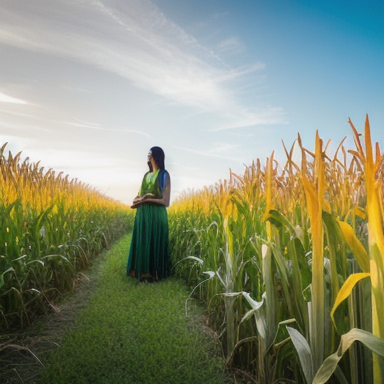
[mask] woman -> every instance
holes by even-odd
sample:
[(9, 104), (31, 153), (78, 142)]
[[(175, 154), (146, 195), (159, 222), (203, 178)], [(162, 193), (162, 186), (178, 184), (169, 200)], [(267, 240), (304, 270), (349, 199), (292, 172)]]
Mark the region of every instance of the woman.
[(152, 147), (148, 154), (148, 162), (149, 170), (144, 176), (140, 192), (133, 201), (131, 208), (137, 208), (127, 266), (127, 274), (135, 277), (141, 281), (146, 279), (150, 281), (162, 279), (170, 274), (171, 264), (168, 252), (168, 220), (166, 208), (169, 206), (171, 185), (169, 173), (165, 170), (164, 161), (165, 156), (163, 150), (159, 147)]

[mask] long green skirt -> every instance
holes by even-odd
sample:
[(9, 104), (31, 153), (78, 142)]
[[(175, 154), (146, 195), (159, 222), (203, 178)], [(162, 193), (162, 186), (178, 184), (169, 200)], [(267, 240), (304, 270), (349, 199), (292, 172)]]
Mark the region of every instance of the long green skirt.
[(149, 277), (155, 280), (159, 280), (170, 275), (171, 263), (168, 251), (169, 239), (169, 235), (167, 211), (165, 207), (161, 205), (142, 205), (137, 208), (128, 259), (127, 268), (127, 274), (136, 278)]

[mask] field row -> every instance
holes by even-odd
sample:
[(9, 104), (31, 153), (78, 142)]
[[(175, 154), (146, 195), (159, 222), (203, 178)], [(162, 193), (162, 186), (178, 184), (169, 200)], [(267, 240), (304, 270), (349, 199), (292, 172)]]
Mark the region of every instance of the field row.
[[(384, 331), (384, 278), (383, 185), (384, 159), (378, 145), (372, 148), (368, 116), (362, 137), (350, 121), (356, 147), (346, 151), (342, 142), (332, 156), (327, 153), (327, 147), (316, 132), (314, 152), (304, 148), (299, 137), (290, 150), (286, 149), (287, 161), (281, 165), (276, 162), (272, 153), (263, 166), (259, 160), (246, 168), (243, 175), (230, 174), (230, 179), (199, 191), (186, 192), (170, 208), (171, 245), (176, 272), (187, 280), (192, 289), (192, 296), (205, 302), (211, 326), (221, 335), (228, 365), (254, 372), (256, 383), (263, 384), (275, 383), (280, 379), (296, 383), (325, 383), (331, 377), (334, 383), (383, 383)], [(293, 153), (298, 150), (302, 161), (295, 163)]]
[(0, 327), (2, 331), (26, 326), (38, 315), (50, 308), (54, 308), (52, 300), (72, 287), (79, 272), (89, 265), (93, 257), (107, 247), (115, 240), (132, 229), (133, 219), (132, 211), (126, 206), (103, 195), (96, 190), (90, 187), (50, 169), (46, 171), (36, 163), (30, 163), (28, 159), (20, 160), (21, 154), (5, 156), (5, 144), (0, 151)]

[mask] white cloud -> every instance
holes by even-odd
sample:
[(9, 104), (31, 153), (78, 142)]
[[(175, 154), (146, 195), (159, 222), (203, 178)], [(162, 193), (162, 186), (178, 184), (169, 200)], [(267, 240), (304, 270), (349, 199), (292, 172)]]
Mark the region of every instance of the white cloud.
[(220, 42), (217, 47), (218, 52), (221, 53), (230, 54), (234, 54), (242, 52), (245, 48), (244, 44), (237, 38), (235, 37), (231, 37), (233, 38), (230, 38)]
[[(284, 117), (281, 109), (269, 106), (256, 110), (248, 88), (251, 83), (252, 93), (258, 85), (265, 64), (260, 61), (232, 68), (219, 57), (243, 48), (240, 40), (234, 38), (222, 43), (216, 52), (202, 45), (191, 35), (170, 20), (148, 0), (33, 0), (0, 0), (0, 45), (7, 48), (17, 57), (31, 58), (12, 69), (12, 57), (7, 63), (12, 78), (7, 78), (2, 90), (20, 100), (28, 100), (28, 104), (3, 104), (0, 134), (36, 162), (40, 159), (42, 165), (70, 175), (128, 203), (137, 192), (146, 168), (146, 150), (154, 145), (171, 146), (170, 157), (177, 165), (169, 167), (172, 174), (172, 190), (176, 195), (191, 185), (198, 188), (208, 185), (224, 175), (233, 162), (242, 167), (245, 155), (244, 146), (235, 134), (250, 132), (246, 127), (281, 123)], [(250, 96), (243, 106), (239, 97), (246, 93)], [(214, 125), (220, 132), (213, 134), (208, 129)], [(192, 164), (197, 169), (185, 169)]]
[[(2, 3), (0, 42), (25, 49), (58, 55), (88, 63), (129, 79), (135, 86), (161, 96), (172, 102), (205, 111), (218, 111), (231, 114), (241, 120), (243, 113), (233, 92), (226, 83), (260, 71), (266, 66), (261, 62), (236, 68), (229, 68), (214, 56), (210, 50), (198, 44), (197, 40), (170, 20), (153, 4), (147, 0), (113, 1), (57, 1), (53, 3), (40, 0), (29, 3), (16, 0)], [(261, 118), (264, 124), (271, 124), (282, 120), (277, 110), (267, 109), (263, 114), (273, 113), (273, 118)], [(235, 37), (221, 44), (221, 48), (238, 46), (242, 45)], [(242, 126), (234, 123), (233, 127)], [(260, 120), (255, 117), (254, 122)]]
[(6, 114), (21, 117), (33, 118), (34, 119), (39, 117), (37, 116), (26, 113), (17, 111), (13, 111), (2, 109), (0, 109), (0, 112)]
[(289, 124), (285, 121), (284, 114), (282, 108), (267, 106), (262, 110), (255, 112), (244, 109), (239, 109), (237, 115), (234, 115), (232, 110), (228, 112), (228, 122), (220, 125), (210, 130), (212, 131), (217, 131), (228, 130), (238, 128), (242, 128), (260, 126), (279, 124)]
[(5, 94), (1, 92), (0, 93), (0, 102), (8, 103), (19, 104), (29, 104), (25, 101), (11, 96)]
[(75, 118), (75, 122), (63, 122), (67, 125), (75, 127), (88, 129), (107, 132), (117, 132), (132, 133), (144, 136), (148, 138), (151, 138), (152, 136), (145, 132), (139, 130), (127, 128), (107, 128), (102, 126), (101, 124), (95, 123), (86, 122)]

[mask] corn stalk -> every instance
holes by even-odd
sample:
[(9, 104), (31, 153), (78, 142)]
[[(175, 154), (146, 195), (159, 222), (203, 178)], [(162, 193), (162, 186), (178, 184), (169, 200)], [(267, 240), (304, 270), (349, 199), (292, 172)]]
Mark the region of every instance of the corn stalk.
[(6, 143), (0, 149), (0, 327), (23, 326), (30, 323), (40, 313), (54, 307), (51, 301), (59, 294), (73, 287), (73, 281), (76, 277), (76, 273), (89, 265), (91, 258), (122, 234), (130, 230), (133, 220), (133, 215), (128, 207), (101, 194), (89, 186), (49, 169), (45, 171), (38, 163), (30, 163), (28, 158), (21, 160), (21, 152), (14, 157), (11, 152), (5, 157)]
[(384, 251), (383, 212), (380, 180), (376, 179), (378, 168), (382, 163), (382, 158), (378, 145), (376, 149), (376, 157), (374, 161), (370, 132), (369, 121), (367, 115), (365, 125), (365, 153), (357, 131), (350, 120), (349, 121), (354, 133), (357, 151), (350, 151), (360, 162), (364, 170), (367, 199), (366, 209), (368, 216), (368, 234), (369, 256), (349, 225), (343, 222), (338, 222), (349, 246), (352, 250), (363, 272), (352, 274), (345, 282), (336, 298), (331, 314), (332, 320), (336, 310), (342, 301), (349, 297), (357, 283), (370, 276), (371, 284), (372, 310), (372, 334), (361, 329), (353, 329), (346, 334), (342, 336), (339, 348), (335, 353), (327, 358), (316, 374), (314, 384), (324, 384), (333, 372), (342, 356), (356, 339), (367, 346), (373, 352), (373, 384), (379, 384), (383, 383), (384, 331), (384, 318), (381, 313), (384, 306)]
[[(365, 341), (363, 334), (355, 331), (346, 337), (340, 335), (369, 321), (370, 316), (365, 316), (371, 300), (365, 301), (370, 275), (363, 278), (356, 284), (357, 290), (345, 293), (351, 281), (348, 277), (356, 272), (370, 273), (373, 261), (379, 270), (383, 264), (375, 254), (382, 253), (378, 234), (370, 227), (382, 225), (383, 209), (382, 202), (383, 186), (381, 182), (384, 161), (377, 148), (374, 170), (377, 174), (372, 188), (368, 189), (365, 159), (360, 153), (358, 135), (356, 141), (358, 149), (350, 161), (341, 141), (332, 160), (326, 153), (327, 149), (316, 132), (315, 149), (313, 153), (303, 147), (299, 135), (298, 142), (301, 153), (301, 167), (294, 163), (294, 146), (288, 151), (284, 147), (288, 160), (280, 173), (280, 167), (273, 168), (273, 156), (266, 161), (265, 172), (259, 159), (246, 168), (242, 177), (230, 172), (230, 179), (203, 190), (186, 194), (171, 207), (170, 218), (176, 225), (172, 238), (181, 246), (172, 253), (177, 258), (192, 254), (201, 258), (208, 269), (221, 279), (209, 279), (207, 284), (199, 285), (199, 298), (209, 303), (210, 324), (223, 335), (232, 334), (233, 330), (227, 323), (227, 332), (222, 332), (222, 318), (234, 319), (237, 343), (233, 348), (233, 340), (226, 340), (230, 360), (241, 368), (252, 370), (259, 382), (272, 382), (287, 373), (290, 378), (301, 384), (303, 379), (310, 384), (327, 355), (335, 351), (339, 342), (344, 344), (338, 352), (339, 358), (355, 340), (374, 346), (377, 340)], [(340, 382), (360, 383), (366, 362), (360, 355), (360, 343), (356, 343), (347, 356), (332, 371)], [(365, 192), (373, 189), (379, 197), (372, 215), (372, 209), (359, 208), (368, 196)], [(201, 267), (185, 269), (189, 280), (197, 283), (204, 278)], [(376, 273), (375, 305), (380, 302), (382, 274)], [(331, 321), (331, 305), (339, 302), (346, 293), (348, 302), (333, 308)], [(256, 322), (245, 322), (250, 316), (246, 306), (251, 305)], [(366, 227), (365, 211), (369, 222), (370, 241)], [(297, 357), (301, 360), (302, 371), (298, 368)], [(216, 299), (224, 296), (232, 299), (226, 301)], [(296, 323), (295, 328), (284, 326), (289, 323)], [(287, 342), (287, 331), (292, 342)], [(380, 214), (379, 220), (371, 221)], [(381, 321), (376, 315), (375, 322)]]

